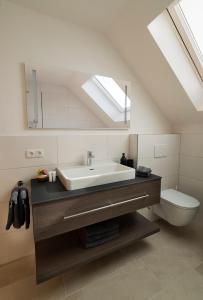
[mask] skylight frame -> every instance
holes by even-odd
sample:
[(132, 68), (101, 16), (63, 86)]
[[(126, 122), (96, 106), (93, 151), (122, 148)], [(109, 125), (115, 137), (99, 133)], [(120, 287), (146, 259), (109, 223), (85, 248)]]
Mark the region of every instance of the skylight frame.
[(177, 4), (170, 6), (167, 10), (173, 22), (187, 52), (190, 58), (201, 81), (203, 81), (203, 57), (200, 49), (189, 25), (182, 9), (179, 3), (175, 3)]

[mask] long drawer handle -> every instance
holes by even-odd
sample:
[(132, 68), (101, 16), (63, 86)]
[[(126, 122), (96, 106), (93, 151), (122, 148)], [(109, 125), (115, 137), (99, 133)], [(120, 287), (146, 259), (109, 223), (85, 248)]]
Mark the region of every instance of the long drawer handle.
[(86, 215), (91, 213), (101, 211), (99, 210), (104, 210), (108, 208), (119, 206), (123, 204), (129, 203), (134, 201), (137, 200), (149, 197), (149, 195), (147, 194), (145, 195), (134, 198), (129, 199), (121, 202), (115, 203), (101, 207), (97, 208), (87, 211), (64, 217), (64, 220), (71, 219), (79, 216)]

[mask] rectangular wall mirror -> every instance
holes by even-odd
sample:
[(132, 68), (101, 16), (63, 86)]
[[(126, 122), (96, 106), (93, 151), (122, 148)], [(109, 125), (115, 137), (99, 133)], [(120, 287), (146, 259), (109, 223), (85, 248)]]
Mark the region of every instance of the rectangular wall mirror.
[(131, 106), (130, 89), (130, 82), (125, 80), (116, 79), (114, 78), (96, 74), (89, 74), (76, 71), (39, 67), (34, 67), (26, 65), (25, 67), (27, 106), (28, 128), (65, 129), (122, 129), (129, 128), (130, 122), (130, 110)]

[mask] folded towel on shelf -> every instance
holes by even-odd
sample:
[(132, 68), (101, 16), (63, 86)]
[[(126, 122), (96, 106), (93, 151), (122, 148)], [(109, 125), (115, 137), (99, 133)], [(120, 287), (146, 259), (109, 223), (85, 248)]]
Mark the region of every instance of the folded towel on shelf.
[(113, 239), (118, 237), (119, 235), (119, 222), (115, 220), (111, 219), (111, 220), (104, 221), (99, 223), (87, 226), (78, 230), (78, 235), (81, 242), (84, 247), (87, 248), (94, 247), (100, 245)]
[(119, 237), (119, 232), (117, 232), (115, 233), (110, 236), (105, 237), (101, 239), (95, 240), (94, 240), (87, 242), (81, 240), (82, 245), (86, 248), (90, 248), (98, 246), (110, 241), (114, 239)]
[(86, 237), (90, 237), (93, 236), (100, 234), (104, 234), (113, 230), (119, 230), (119, 225), (118, 221), (112, 219), (110, 220), (104, 221), (102, 222), (87, 226), (88, 227), (82, 228), (86, 235)]
[(96, 234), (91, 236), (87, 236), (85, 230), (86, 229), (82, 229), (78, 231), (79, 237), (82, 242), (85, 242), (89, 243), (89, 242), (101, 240), (112, 236), (115, 234), (119, 233), (119, 230), (117, 229), (115, 229), (105, 233)]

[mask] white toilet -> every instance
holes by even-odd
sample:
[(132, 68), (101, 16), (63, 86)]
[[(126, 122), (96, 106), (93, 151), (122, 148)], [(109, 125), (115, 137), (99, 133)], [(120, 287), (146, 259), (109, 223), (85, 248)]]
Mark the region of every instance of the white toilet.
[(169, 223), (176, 226), (184, 226), (190, 223), (194, 218), (197, 213), (200, 203), (198, 200), (190, 196), (173, 189), (162, 190), (161, 195), (160, 204), (154, 205), (152, 209), (155, 214), (160, 217), (167, 221)]

